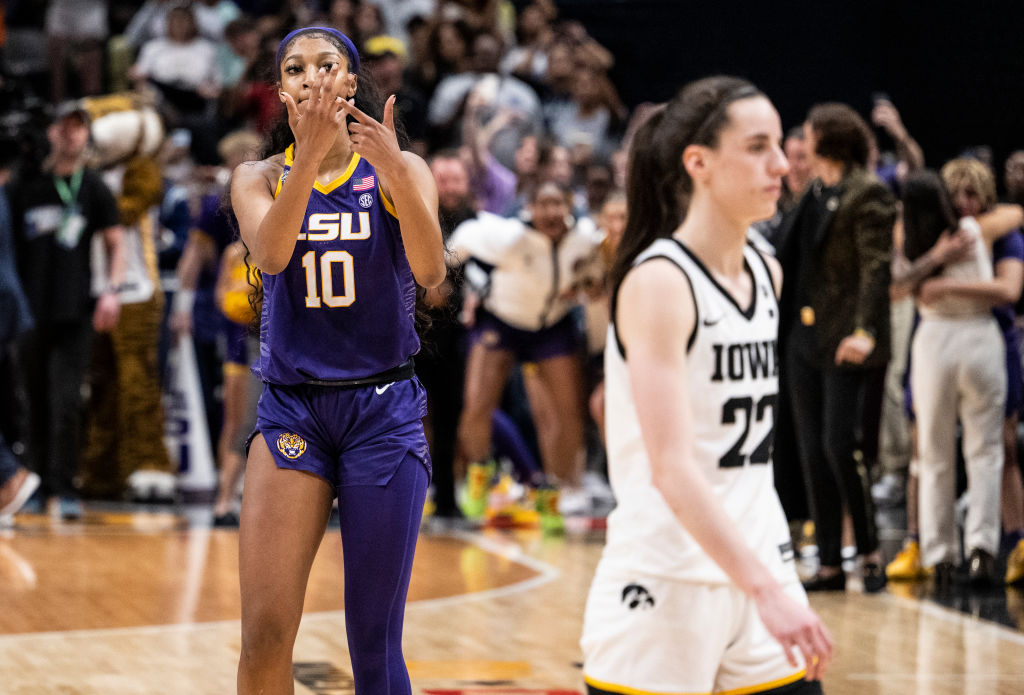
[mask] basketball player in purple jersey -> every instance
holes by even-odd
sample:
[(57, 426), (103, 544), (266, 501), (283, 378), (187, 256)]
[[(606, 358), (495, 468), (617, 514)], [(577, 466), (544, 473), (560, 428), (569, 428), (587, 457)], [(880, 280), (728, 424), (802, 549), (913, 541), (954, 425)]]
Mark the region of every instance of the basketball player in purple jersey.
[(401, 649), (404, 607), (430, 466), (421, 420), (425, 412), (425, 391), (413, 375), (412, 357), (420, 347), (413, 322), (416, 286), (436, 287), (446, 276), (435, 185), (428, 167), (418, 156), (400, 150), (394, 124), (394, 95), (387, 100), (379, 121), (364, 112), (377, 110), (352, 41), (334, 29), (314, 27), (294, 31), (283, 39), (277, 55), (279, 86), (293, 140), (283, 153), (237, 167), (230, 194), (242, 237), (264, 279), (260, 352), (253, 371), (266, 383), (258, 407), (257, 428), (249, 449), (240, 530), (240, 576), (242, 607), (242, 643), (238, 679), (238, 693), (293, 693), (292, 650), (301, 616), (308, 575), (337, 495), (343, 541), (346, 625), (356, 691), (359, 695), (410, 694), (411, 688)]

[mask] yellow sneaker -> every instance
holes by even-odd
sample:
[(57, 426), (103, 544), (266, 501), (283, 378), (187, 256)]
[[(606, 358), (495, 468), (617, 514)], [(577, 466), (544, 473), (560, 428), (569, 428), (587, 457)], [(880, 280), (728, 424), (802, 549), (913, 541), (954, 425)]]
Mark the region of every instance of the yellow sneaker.
[(533, 504), (528, 505), (527, 490), (524, 486), (514, 480), (510, 474), (503, 472), (489, 492), (489, 502), (485, 514), (485, 523), (488, 527), (499, 528), (511, 528), (536, 527), (539, 523), (539, 514)]
[(540, 529), (546, 534), (560, 534), (565, 532), (565, 523), (564, 518), (558, 510), (558, 489), (551, 487), (545, 487), (536, 489), (535, 498), (535, 506), (539, 515)]
[(487, 509), (491, 484), (496, 469), (494, 461), (484, 463), (470, 463), (467, 468), (466, 482), (459, 502), (461, 511), (466, 519), (473, 520), (478, 520), (483, 518)]
[(916, 581), (924, 578), (926, 573), (921, 563), (920, 548), (918, 542), (910, 540), (906, 542), (903, 548), (891, 562), (886, 566), (886, 575), (889, 580), (898, 581)]
[(1005, 577), (1005, 583), (1009, 585), (1024, 580), (1024, 539), (1021, 539), (1010, 553), (1007, 559), (1007, 565)]

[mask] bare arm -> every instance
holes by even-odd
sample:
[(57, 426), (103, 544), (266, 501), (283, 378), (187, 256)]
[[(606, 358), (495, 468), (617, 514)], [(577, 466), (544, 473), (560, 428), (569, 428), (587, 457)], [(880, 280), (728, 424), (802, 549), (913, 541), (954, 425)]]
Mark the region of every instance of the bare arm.
[(923, 151), (919, 145), (909, 133), (903, 123), (896, 107), (890, 101), (879, 101), (872, 111), (872, 119), (875, 124), (884, 128), (892, 138), (897, 147), (897, 153), (900, 160), (906, 164), (908, 170), (913, 171), (923, 168), (925, 162)]
[(120, 305), (118, 290), (124, 279), (125, 262), (123, 247), (124, 232), (122, 226), (116, 225), (102, 230), (104, 247), (107, 257), (108, 276), (105, 291), (100, 294), (93, 315), (93, 327), (98, 332), (109, 332), (116, 326), (119, 315)]
[(990, 211), (975, 217), (981, 228), (982, 237), (989, 247), (996, 240), (1024, 224), (1024, 208), (1014, 204), (998, 204)]
[[(795, 646), (803, 652), (810, 680), (821, 676), (831, 656), (831, 640), (814, 613), (789, 598), (762, 562), (754, 557), (693, 458), (693, 436), (687, 386), (688, 359), (685, 348), (696, 321), (689, 285), (679, 271), (667, 261), (652, 260), (629, 273), (621, 286), (616, 320), (628, 354), (628, 369), (644, 444), (650, 460), (653, 483), (684, 528), (740, 589), (754, 600), (769, 631), (781, 643), (794, 666), (790, 650)], [(676, 301), (663, 301), (670, 294)]]
[(941, 277), (929, 279), (921, 285), (920, 298), (923, 303), (930, 304), (945, 296), (953, 295), (985, 302), (994, 307), (1015, 303), (1019, 300), (1024, 282), (1024, 263), (1014, 258), (999, 260), (995, 267), (995, 277), (991, 280), (971, 280)]
[(194, 301), (194, 295), (200, 273), (203, 267), (215, 261), (216, 250), (213, 242), (208, 235), (197, 229), (191, 229), (176, 270), (178, 288), (174, 295), (172, 313), (169, 320), (171, 328), (177, 333), (189, 333), (192, 329), (192, 312)]
[[(237, 279), (232, 274), (233, 269), (244, 261), (246, 252), (244, 245), (237, 241), (229, 245), (220, 258), (219, 271), (214, 291), (216, 306), (224, 307), (226, 295), (239, 284)], [(249, 282), (245, 282), (246, 286), (242, 291), (247, 291)]]
[(891, 293), (900, 296), (913, 292), (922, 282), (946, 264), (961, 259), (971, 252), (973, 245), (971, 238), (961, 229), (954, 232), (943, 232), (931, 248), (911, 263), (900, 253), (895, 256), (891, 271), (890, 286)]

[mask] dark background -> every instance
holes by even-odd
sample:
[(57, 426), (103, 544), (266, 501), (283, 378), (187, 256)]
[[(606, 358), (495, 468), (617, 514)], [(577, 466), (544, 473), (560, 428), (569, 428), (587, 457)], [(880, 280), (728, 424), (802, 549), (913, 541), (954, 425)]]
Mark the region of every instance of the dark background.
[[(760, 2), (665, 0), (558, 0), (561, 16), (580, 20), (617, 58), (612, 77), (626, 105), (667, 99), (686, 81), (716, 73), (736, 74), (752, 80), (774, 101), (786, 129), (801, 122), (811, 104), (832, 100), (847, 102), (867, 118), (873, 92), (889, 93), (911, 134), (923, 147), (929, 167), (937, 167), (969, 146), (990, 144), (1001, 177), (1002, 162), (1011, 151), (1024, 148), (1024, 3), (1020, 0), (967, 0), (958, 3), (866, 0), (857, 2), (839, 0)], [(886, 150), (890, 141), (882, 134), (879, 145)]]

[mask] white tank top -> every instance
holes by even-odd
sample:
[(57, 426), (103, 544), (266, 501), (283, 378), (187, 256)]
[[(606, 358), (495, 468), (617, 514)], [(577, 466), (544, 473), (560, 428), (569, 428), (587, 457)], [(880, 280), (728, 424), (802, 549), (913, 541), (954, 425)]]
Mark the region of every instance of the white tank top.
[[(688, 394), (690, 401), (695, 459), (723, 506), (754, 553), (780, 582), (796, 581), (793, 553), (787, 524), (774, 488), (771, 451), (778, 398), (778, 307), (771, 277), (763, 258), (750, 245), (744, 248), (745, 267), (752, 280), (753, 293), (749, 308), (742, 308), (714, 279), (701, 261), (677, 239), (659, 239), (637, 257), (634, 266), (654, 258), (665, 258), (677, 265), (691, 285), (697, 320), (688, 345)], [(727, 583), (731, 581), (682, 526), (652, 482), (650, 462), (643, 445), (626, 363), (612, 322), (605, 350), (606, 423), (609, 477), (618, 504), (608, 519), (607, 540), (597, 574), (624, 579), (642, 574), (702, 583)]]
[[(955, 263), (947, 264), (942, 271), (942, 277), (973, 281), (985, 281), (992, 280), (994, 276), (992, 256), (984, 241), (979, 223), (972, 217), (964, 217), (959, 222), (959, 227), (965, 231), (972, 242), (972, 252), (965, 258)], [(991, 305), (983, 300), (954, 295), (944, 297), (932, 305), (919, 304), (918, 309), (922, 318), (959, 318), (992, 317)]]

